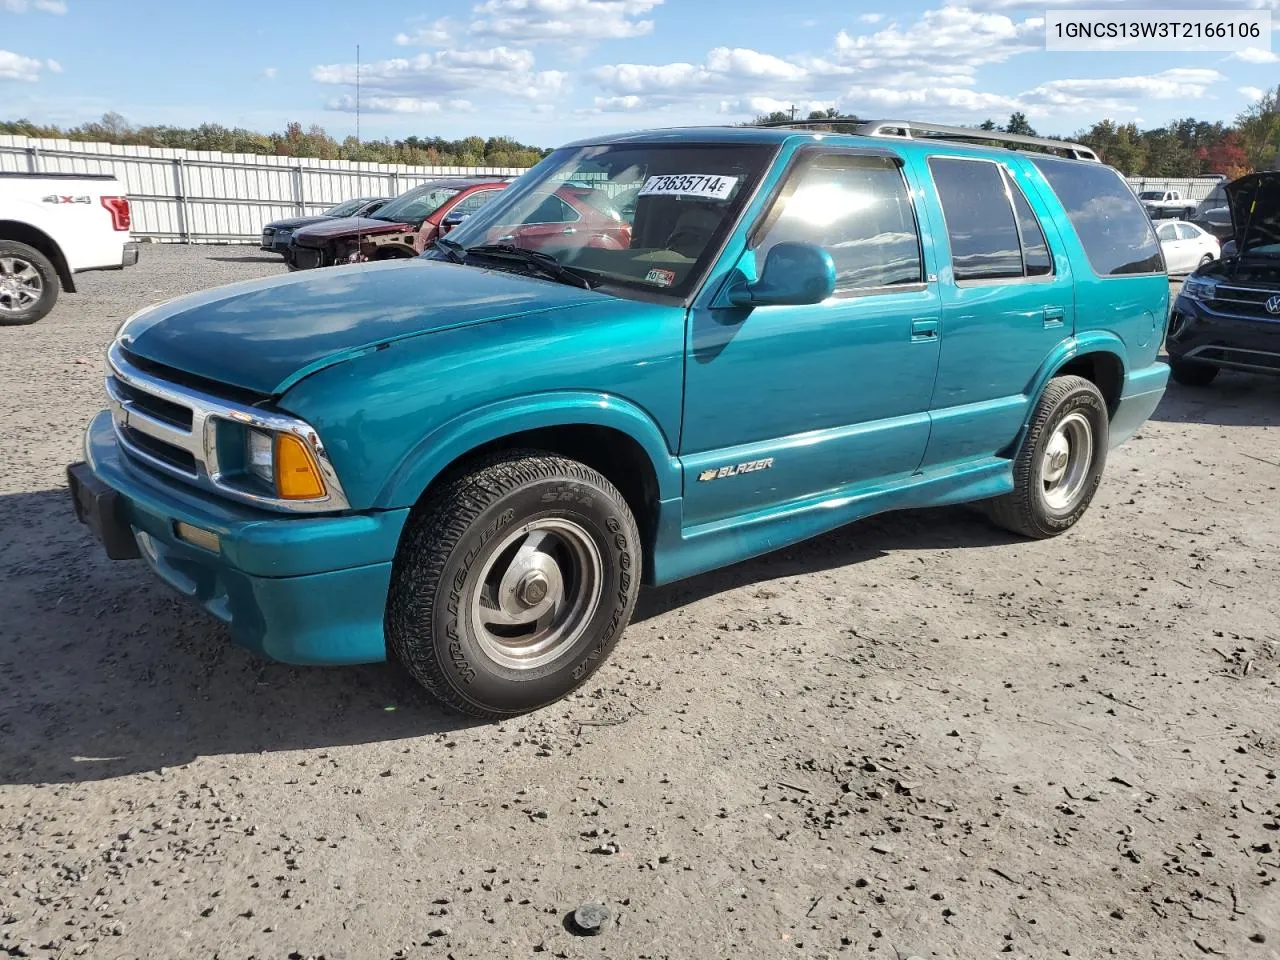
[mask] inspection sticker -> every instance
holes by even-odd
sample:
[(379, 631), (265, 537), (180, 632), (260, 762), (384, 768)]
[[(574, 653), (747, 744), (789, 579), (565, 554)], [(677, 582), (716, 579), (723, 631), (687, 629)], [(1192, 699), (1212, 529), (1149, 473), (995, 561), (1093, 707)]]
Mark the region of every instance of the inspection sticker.
[(649, 177), (637, 196), (665, 195), (690, 196), (708, 199), (726, 200), (739, 178), (711, 175), (658, 175)]
[(645, 278), (646, 281), (664, 287), (672, 285), (675, 281), (676, 276), (674, 271), (663, 269), (655, 268), (648, 271)]

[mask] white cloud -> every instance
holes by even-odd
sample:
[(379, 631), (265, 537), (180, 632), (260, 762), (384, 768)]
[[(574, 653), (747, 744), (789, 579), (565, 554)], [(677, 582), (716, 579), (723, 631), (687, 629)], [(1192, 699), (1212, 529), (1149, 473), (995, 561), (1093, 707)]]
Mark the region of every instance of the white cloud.
[[(433, 112), (428, 103), (438, 104), (442, 98), (468, 99), (472, 96), (502, 95), (530, 100), (556, 97), (566, 89), (568, 75), (560, 70), (537, 71), (533, 54), (529, 50), (495, 47), (481, 50), (444, 50), (433, 54), (423, 53), (411, 58), (394, 58), (361, 65), (359, 73), (363, 96), (361, 105), (379, 102), (385, 112)], [(312, 71), (312, 80), (322, 84), (354, 87), (356, 80), (356, 64), (346, 63), (316, 66)], [(330, 109), (347, 109), (343, 104), (350, 100), (354, 110), (354, 97), (344, 96), (330, 101)]]
[(0, 80), (13, 80), (29, 82), (33, 82), (37, 80), (46, 64), (40, 60), (5, 50), (0, 50)]
[(1145, 99), (1170, 100), (1200, 99), (1206, 96), (1210, 86), (1227, 78), (1216, 70), (1201, 68), (1173, 68), (1153, 75), (1081, 79), (1059, 79), (1045, 82), (1020, 95), (1018, 101), (1031, 106), (1073, 109), (1077, 112), (1097, 112), (1134, 113), (1136, 101)]
[[(441, 112), (442, 107), (439, 102), (410, 97), (372, 97), (361, 97), (359, 104), (360, 111), (373, 114), (432, 114)], [(326, 103), (327, 109), (344, 112), (356, 112), (357, 104), (354, 95), (344, 95), (330, 100)]]
[(867, 13), (859, 16), (858, 21), (869, 24), (875, 24), (880, 22), (884, 19), (884, 15), (879, 13)]
[[(969, 0), (968, 5), (977, 10), (1019, 10), (1034, 11), (1079, 9), (1116, 11), (1157, 10), (1196, 10), (1217, 9), (1219, 4), (1198, 0)], [(1280, 11), (1280, 0), (1232, 0), (1231, 7), (1238, 10), (1267, 10)]]
[(33, 9), (54, 14), (61, 15), (67, 13), (67, 6), (64, 0), (2, 0), (2, 8), (6, 11), (16, 13), (24, 13), (29, 9)]
[(486, 0), (473, 8), (475, 16), (467, 30), (474, 36), (498, 38), (505, 42), (521, 44), (542, 41), (566, 41), (574, 43), (596, 40), (634, 38), (652, 33), (654, 25), (651, 19), (638, 19), (652, 12), (664, 0)]
[(1251, 101), (1256, 101), (1264, 97), (1265, 91), (1258, 87), (1254, 86), (1243, 86), (1236, 89), (1241, 94), (1247, 99)]
[(51, 73), (60, 74), (65, 71), (59, 61), (52, 59), (45, 60), (46, 67)]
[(1269, 64), (1280, 62), (1280, 56), (1271, 51), (1256, 47), (1249, 47), (1234, 52), (1231, 58), (1252, 64)]
[(436, 47), (450, 43), (461, 27), (457, 22), (447, 18), (441, 18), (426, 26), (418, 28), (411, 34), (402, 32), (396, 35), (394, 39), (396, 44)]
[(273, 66), (267, 66), (261, 72), (261, 79), (273, 80), (277, 77), (278, 69)]

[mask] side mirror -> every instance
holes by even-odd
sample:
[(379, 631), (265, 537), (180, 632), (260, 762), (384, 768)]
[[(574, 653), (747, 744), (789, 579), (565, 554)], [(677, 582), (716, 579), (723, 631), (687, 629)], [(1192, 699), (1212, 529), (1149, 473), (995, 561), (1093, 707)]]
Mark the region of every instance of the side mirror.
[(442, 228), (446, 233), (461, 224), (468, 216), (466, 213), (454, 212), (445, 216), (442, 221)]
[(833, 295), (836, 282), (836, 269), (830, 253), (820, 247), (811, 243), (786, 241), (777, 243), (769, 250), (757, 281), (740, 283), (727, 290), (727, 300), (733, 307), (747, 307), (777, 305), (806, 305), (820, 303)]

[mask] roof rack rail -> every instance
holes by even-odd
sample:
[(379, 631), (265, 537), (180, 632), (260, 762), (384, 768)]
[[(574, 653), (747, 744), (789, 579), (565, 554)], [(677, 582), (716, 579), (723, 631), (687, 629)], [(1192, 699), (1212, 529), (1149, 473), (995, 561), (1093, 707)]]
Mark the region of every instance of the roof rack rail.
[(980, 142), (984, 141), (1036, 147), (1074, 159), (1102, 162), (1094, 149), (1079, 143), (976, 128), (950, 126), (916, 121), (872, 121), (828, 119), (769, 122), (763, 126), (796, 128), (823, 127), (850, 127), (847, 133), (872, 137), (916, 139), (933, 139)]

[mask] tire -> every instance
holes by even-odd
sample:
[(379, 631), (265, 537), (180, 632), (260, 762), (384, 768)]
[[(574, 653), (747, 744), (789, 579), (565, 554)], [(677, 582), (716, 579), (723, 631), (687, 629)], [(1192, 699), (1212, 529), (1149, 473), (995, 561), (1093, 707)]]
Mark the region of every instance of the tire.
[(0, 325), (25, 325), (37, 322), (52, 310), (57, 301), (60, 290), (60, 281), (56, 269), (46, 256), (34, 248), (14, 241), (0, 240)]
[(1209, 254), (1205, 254), (1199, 262), (1197, 269), (1202, 268), (1214, 262), (1214, 257)]
[(1188, 360), (1177, 360), (1170, 358), (1170, 374), (1173, 380), (1182, 386), (1193, 387), (1205, 387), (1212, 383), (1219, 373), (1218, 367), (1200, 362)]
[[(615, 646), (634, 610), (643, 561), (638, 527), (624, 498), (601, 474), (578, 462), (538, 451), (506, 451), (475, 463), (450, 479), (412, 512), (395, 557), (385, 625), (390, 652), (411, 675), (447, 706), (471, 716), (494, 719), (526, 713), (565, 697), (589, 678)], [(558, 595), (562, 603), (546, 610)]]
[(1190, 221), (1194, 214), (1196, 209), (1188, 207), (1190, 208), (1184, 208), (1181, 219), (1185, 221)]
[(1013, 465), (1014, 491), (986, 503), (987, 514), (997, 525), (1027, 537), (1042, 539), (1061, 534), (1076, 524), (1091, 503), (1103, 474), (1108, 446), (1109, 416), (1105, 401), (1095, 384), (1079, 376), (1063, 376), (1052, 379), (1040, 397), (1027, 432)]

